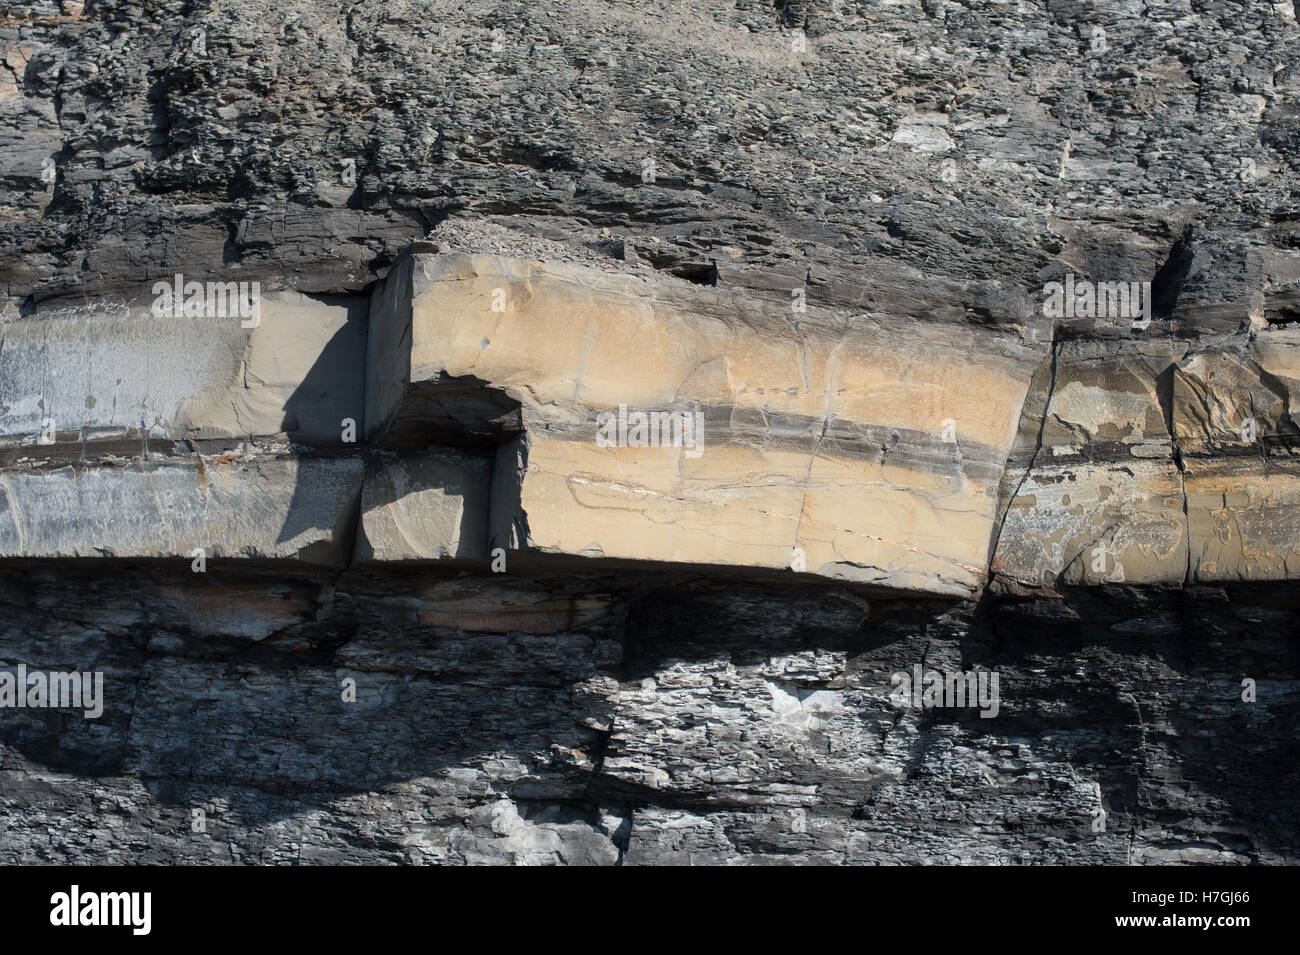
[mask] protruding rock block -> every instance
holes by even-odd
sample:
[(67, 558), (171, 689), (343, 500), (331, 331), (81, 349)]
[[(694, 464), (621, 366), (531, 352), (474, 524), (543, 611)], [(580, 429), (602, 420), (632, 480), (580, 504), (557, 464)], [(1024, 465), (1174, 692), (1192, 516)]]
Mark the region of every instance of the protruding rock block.
[[(559, 554), (775, 569), (792, 567), (829, 576), (935, 593), (966, 594), (982, 582), (997, 503), (997, 487), (1032, 370), (1042, 356), (1013, 333), (952, 325), (936, 328), (875, 314), (853, 316), (797, 310), (786, 302), (655, 277), (566, 264), (537, 264), (489, 256), (417, 254), (402, 260), (372, 298), (367, 406), (368, 434), (388, 446), (409, 448), (415, 435), (498, 448), (491, 505), (491, 544)], [(442, 546), (428, 541), (411, 549), (431, 553)]]
[(403, 459), (392, 457), (382, 462), (366, 480), (361, 502), (361, 520), (355, 555), (361, 562), (452, 558), (483, 559), (488, 558), (488, 511), (492, 458), (444, 449), (430, 451)]

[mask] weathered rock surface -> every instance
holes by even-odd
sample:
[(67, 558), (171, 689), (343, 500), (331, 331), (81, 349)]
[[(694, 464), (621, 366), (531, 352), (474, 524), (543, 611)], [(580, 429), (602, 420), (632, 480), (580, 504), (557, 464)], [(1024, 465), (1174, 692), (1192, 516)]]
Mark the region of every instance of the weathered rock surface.
[[(409, 862), (624, 864), (673, 863), (914, 862), (1042, 863), (1296, 862), (1294, 726), (1300, 689), (1291, 643), (1300, 610), (1293, 594), (1227, 588), (1077, 590), (1065, 599), (989, 600), (976, 615), (946, 602), (865, 600), (844, 588), (693, 582), (659, 576), (509, 579), (497, 588), (481, 577), (357, 571), (326, 578), (282, 571), (273, 578), (224, 561), (202, 576), (158, 566), (84, 570), (51, 563), (2, 572), (4, 662), (103, 671), (105, 712), (97, 721), (69, 711), (7, 710), (1, 730), (0, 853), (10, 861), (317, 863)], [(928, 666), (988, 666), (1001, 672), (1001, 708), (994, 719), (970, 711), (901, 709), (890, 702), (890, 674), (925, 661)], [(1258, 677), (1259, 703), (1241, 702), (1240, 680)]]
[(3, 325), (4, 347), (0, 352), (0, 447), (41, 444), (43, 431), (49, 442), (78, 443), (125, 439), (214, 439), (286, 434), (317, 446), (340, 445), (344, 418), (353, 418), (360, 429), (364, 414), (366, 309), (364, 299), (316, 298), (290, 293), (262, 294), (256, 315), (158, 317), (151, 311), (152, 301), (112, 301), (45, 309)]
[[(789, 301), (589, 268), (460, 255), (418, 255), (403, 261), (373, 297), (370, 382), (384, 393), (366, 408), (374, 436), (430, 429), (502, 441), (523, 431), (527, 451), (518, 486), (493, 496), (490, 526), (527, 528), (521, 535), (494, 534), (496, 545), (558, 554), (785, 569), (797, 547), (809, 572), (909, 589), (967, 596), (983, 579), (997, 503), (997, 485), (1038, 353), (1015, 333), (920, 324), (888, 314), (858, 320), (832, 310), (792, 308)], [(652, 447), (613, 421), (649, 414), (685, 416), (667, 426), (650, 422)], [(404, 382), (405, 392), (386, 388), (386, 382)], [(602, 447), (602, 414), (610, 431)]]
[(1136, 341), (1066, 341), (1056, 344), (1049, 368), (1040, 370), (1024, 408), (1017, 450), (1012, 453), (1001, 485), (1007, 506), (991, 571), (1013, 587), (1109, 582), (1164, 583), (1294, 579), (1300, 556), (1300, 464), (1300, 431), (1292, 417), (1300, 339), (1292, 330), (1269, 330), (1256, 337), (1237, 336), (1196, 346), (1172, 338)]
[(271, 457), (222, 455), (208, 460), (199, 454), (192, 462), (145, 462), (114, 466), (13, 469), (0, 473), (0, 557), (193, 557), (197, 548), (206, 557), (301, 558), (327, 564), (345, 564), (349, 559), (350, 526), (361, 491), (364, 463), (354, 459), (282, 459)]
[[(1300, 845), (1296, 575), (1300, 574), (1300, 70), (1295, 3), (939, 0), (768, 3), (394, 1), (365, 6), (237, 0), (5, 4), (0, 19), (0, 667), (102, 672), (104, 713), (0, 705), (0, 860), (29, 862), (870, 863), (1295, 863)], [(891, 680), (917, 666), (1000, 675), (999, 710), (899, 706)], [(176, 278), (205, 284), (258, 283), (258, 313), (159, 317), (153, 289)], [(1150, 284), (1145, 316), (1045, 311), (1046, 289), (1065, 281)], [(689, 415), (698, 440), (679, 447), (603, 446), (597, 429), (620, 409)]]
[(359, 561), (391, 561), (444, 558), (487, 559), (492, 458), (441, 449), (403, 459), (381, 461), (376, 472), (366, 479), (360, 504), (361, 524), (355, 556)]

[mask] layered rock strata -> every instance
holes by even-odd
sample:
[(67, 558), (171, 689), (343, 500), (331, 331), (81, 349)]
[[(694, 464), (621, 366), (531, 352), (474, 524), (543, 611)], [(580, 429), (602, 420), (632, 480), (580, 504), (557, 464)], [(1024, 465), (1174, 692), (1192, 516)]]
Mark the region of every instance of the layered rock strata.
[[(865, 599), (840, 585), (702, 581), (662, 575), (476, 576), (417, 570), (331, 574), (215, 560), (203, 576), (172, 564), (51, 563), (0, 570), (4, 662), (102, 672), (104, 713), (93, 721), (72, 710), (5, 710), (0, 761), (0, 854), (10, 862), (624, 864), (948, 863), (1295, 863), (1298, 853), (1294, 725), (1300, 690), (1290, 636), (1300, 621), (1296, 599), (1252, 585), (1076, 590), (1065, 598), (987, 600), (976, 614), (949, 601)], [(973, 710), (899, 708), (891, 675), (920, 666), (993, 669), (1001, 674), (1000, 711), (991, 719)], [(1242, 702), (1240, 681), (1258, 678), (1259, 702)]]
[[(103, 710), (0, 706), (0, 859), (25, 862), (874, 863), (1287, 863), (1296, 861), (1297, 424), (1293, 402), (1300, 307), (1300, 38), (1295, 3), (1215, 0), (854, 0), (842, 3), (407, 0), (340, 6), (261, 0), (32, 2), (0, 8), (0, 702), (11, 671), (93, 671), (103, 677)], [(896, 705), (893, 679), (921, 669), (1001, 676), (998, 710)], [(1043, 312), (1053, 283), (1145, 289), (1142, 316)], [(668, 447), (638, 447), (639, 413), (667, 415)]]
[(498, 443), (488, 537), (494, 546), (570, 555), (786, 569), (935, 593), (968, 594), (984, 579), (998, 483), (1037, 353), (1017, 332), (927, 327), (879, 313), (853, 317), (751, 293), (713, 290), (588, 268), (463, 255), (417, 255), (403, 261), (372, 297), (368, 429), (379, 442), (416, 430)]
[(1175, 583), (1294, 579), (1299, 565), (1300, 430), (1294, 417), (1293, 392), (1300, 352), (1300, 334), (1290, 329), (1265, 329), (1258, 333), (1207, 341), (1186, 341), (1171, 336), (1132, 340), (1071, 340), (1056, 344), (1050, 366), (1039, 372), (1024, 410), (1018, 443), (1002, 482), (1006, 507), (992, 570), (1013, 587), (1114, 582)]

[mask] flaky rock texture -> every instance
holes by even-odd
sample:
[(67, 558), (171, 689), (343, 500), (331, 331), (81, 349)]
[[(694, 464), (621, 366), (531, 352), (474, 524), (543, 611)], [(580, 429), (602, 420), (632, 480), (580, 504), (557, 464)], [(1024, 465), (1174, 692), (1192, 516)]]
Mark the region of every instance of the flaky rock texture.
[[(233, 566), (198, 577), (185, 569), (122, 566), (114, 574), (49, 564), (4, 572), (6, 658), (103, 671), (107, 702), (103, 716), (32, 710), (6, 712), (0, 849), (8, 861), (313, 863), (402, 862), (626, 864), (669, 863), (1291, 863), (1297, 854), (1294, 634), (1300, 614), (1295, 597), (1252, 588), (1076, 590), (1058, 602), (987, 601), (976, 614), (942, 602), (867, 600), (843, 590), (622, 575), (509, 579), (501, 587), (444, 573), (355, 571), (327, 578)], [(891, 672), (926, 665), (997, 667), (1004, 681), (1000, 713), (989, 720), (972, 711), (900, 710), (889, 701)], [(1259, 673), (1259, 704), (1241, 703), (1240, 673)]]
[[(0, 3), (0, 860), (30, 862), (678, 864), (683, 863), (1295, 863), (1300, 847), (1296, 577), (1300, 576), (1300, 26), (1291, 0), (843, 0), (296, 3), (261, 0)], [(19, 671), (100, 673), (102, 714), (17, 696), (4, 679)], [(898, 681), (927, 670), (999, 677), (984, 705), (899, 698)]]

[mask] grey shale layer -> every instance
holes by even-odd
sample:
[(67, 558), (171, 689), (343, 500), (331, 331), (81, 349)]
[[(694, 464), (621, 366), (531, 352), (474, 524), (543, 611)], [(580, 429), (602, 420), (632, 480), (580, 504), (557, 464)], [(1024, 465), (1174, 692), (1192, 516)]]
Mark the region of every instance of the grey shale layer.
[[(1295, 863), (1300, 849), (1300, 179), (1300, 28), (1293, 0), (984, 0), (411, 2), (0, 2), (0, 670), (102, 673), (104, 713), (0, 703), (0, 862), (898, 863)], [(893, 682), (917, 669), (998, 674), (998, 708), (899, 706)], [(666, 414), (691, 440), (644, 447), (632, 436), (639, 412)], [(1051, 287), (1088, 290), (1053, 312)]]

